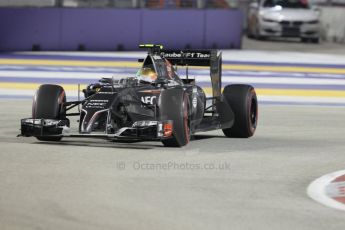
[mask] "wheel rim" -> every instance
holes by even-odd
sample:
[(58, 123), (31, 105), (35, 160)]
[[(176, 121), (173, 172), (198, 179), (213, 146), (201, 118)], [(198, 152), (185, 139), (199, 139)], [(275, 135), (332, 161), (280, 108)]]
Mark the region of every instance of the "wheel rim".
[(252, 95), (251, 100), (249, 114), (249, 118), (251, 129), (255, 130), (257, 124), (258, 112), (257, 99), (253, 96), (255, 95)]

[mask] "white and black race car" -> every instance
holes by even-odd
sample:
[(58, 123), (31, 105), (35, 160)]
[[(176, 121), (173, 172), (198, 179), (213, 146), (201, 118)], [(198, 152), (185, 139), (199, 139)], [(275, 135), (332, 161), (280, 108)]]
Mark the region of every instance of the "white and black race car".
[[(115, 140), (157, 140), (169, 147), (179, 147), (188, 144), (192, 135), (198, 132), (222, 129), (226, 137), (237, 137), (246, 138), (253, 135), (257, 126), (258, 110), (257, 98), (254, 88), (249, 85), (226, 85), (222, 93), (221, 76), (222, 54), (216, 50), (163, 50), (160, 45), (140, 45), (149, 50), (145, 59), (139, 59), (143, 64), (137, 75), (132, 77), (116, 80), (109, 78), (103, 78), (98, 83), (92, 84), (83, 90), (85, 99), (76, 101), (67, 101), (64, 89), (58, 85), (45, 84), (40, 86), (34, 98), (32, 108), (32, 118), (21, 119), (21, 136), (33, 136), (42, 141), (59, 141), (65, 137), (77, 137), (100, 138)], [(209, 66), (213, 93), (212, 97), (207, 97), (202, 88), (197, 86), (194, 79), (181, 79), (176, 72), (176, 66)], [(79, 116), (78, 132), (71, 132), (69, 116)], [(74, 113), (70, 112), (72, 108), (81, 107), (80, 112)]]

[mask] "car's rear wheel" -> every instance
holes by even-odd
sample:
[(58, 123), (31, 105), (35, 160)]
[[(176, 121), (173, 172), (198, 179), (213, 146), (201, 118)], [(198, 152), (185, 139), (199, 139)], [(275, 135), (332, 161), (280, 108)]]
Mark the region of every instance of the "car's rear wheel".
[[(66, 119), (66, 114), (62, 106), (63, 103), (66, 102), (66, 97), (64, 89), (61, 86), (48, 84), (44, 84), (39, 87), (34, 98), (32, 108), (32, 117), (35, 119)], [(60, 141), (63, 137), (47, 136), (38, 136), (37, 139), (43, 141)]]
[(230, 128), (223, 129), (223, 133), (228, 137), (247, 138), (253, 136), (257, 126), (258, 116), (258, 108), (257, 97), (255, 91), (253, 87), (249, 85), (244, 85), (239, 84), (235, 85), (229, 85), (225, 87), (223, 92), (223, 96), (231, 107), (235, 115), (234, 125)]
[(162, 120), (173, 120), (173, 130), (172, 135), (170, 138), (162, 140), (162, 143), (167, 147), (180, 147), (184, 146), (188, 144), (190, 140), (190, 122), (189, 103), (189, 99), (187, 93), (182, 89), (167, 89), (162, 92), (160, 96), (160, 111)]

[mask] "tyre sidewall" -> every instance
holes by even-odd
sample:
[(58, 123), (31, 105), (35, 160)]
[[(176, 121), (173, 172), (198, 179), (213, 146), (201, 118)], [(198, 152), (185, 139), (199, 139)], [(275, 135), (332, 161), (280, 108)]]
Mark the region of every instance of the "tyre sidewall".
[[(37, 91), (34, 97), (32, 107), (32, 117), (35, 119), (66, 119), (66, 113), (63, 109), (62, 104), (66, 101), (66, 97), (64, 89), (60, 86), (56, 85), (51, 85), (45, 84), (47, 85), (41, 85)], [(60, 141), (63, 137), (49, 136), (37, 136), (36, 138), (41, 141)]]
[[(249, 137), (254, 135), (257, 126), (258, 114), (257, 96), (253, 87), (249, 85), (238, 85), (230, 85), (226, 86), (223, 92), (223, 96), (227, 101), (233, 110), (235, 115), (235, 119), (234, 124), (231, 128), (223, 129), (224, 134), (229, 137)], [(253, 123), (251, 115), (253, 108), (253, 113), (255, 113), (254, 121)]]
[(178, 89), (168, 89), (163, 92), (160, 97), (160, 114), (162, 120), (173, 120), (173, 135), (170, 139), (163, 140), (163, 144), (167, 146), (174, 147), (180, 147), (185, 145), (189, 143), (190, 139), (189, 110), (189, 101), (187, 93), (182, 89), (176, 88)]
[(65, 118), (65, 113), (62, 109), (62, 104), (66, 101), (66, 97), (64, 89), (60, 86), (56, 85), (41, 85), (37, 91), (33, 101), (32, 110), (32, 117), (36, 119), (61, 119)]

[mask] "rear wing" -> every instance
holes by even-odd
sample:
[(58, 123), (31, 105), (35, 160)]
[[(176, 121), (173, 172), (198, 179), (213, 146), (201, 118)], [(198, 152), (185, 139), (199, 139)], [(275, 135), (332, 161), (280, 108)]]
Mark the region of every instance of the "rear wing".
[(213, 97), (217, 97), (221, 96), (221, 90), (222, 86), (221, 82), (222, 68), (222, 53), (217, 50), (160, 50), (160, 55), (170, 61), (172, 65), (187, 66), (210, 66), (210, 73), (212, 88)]

